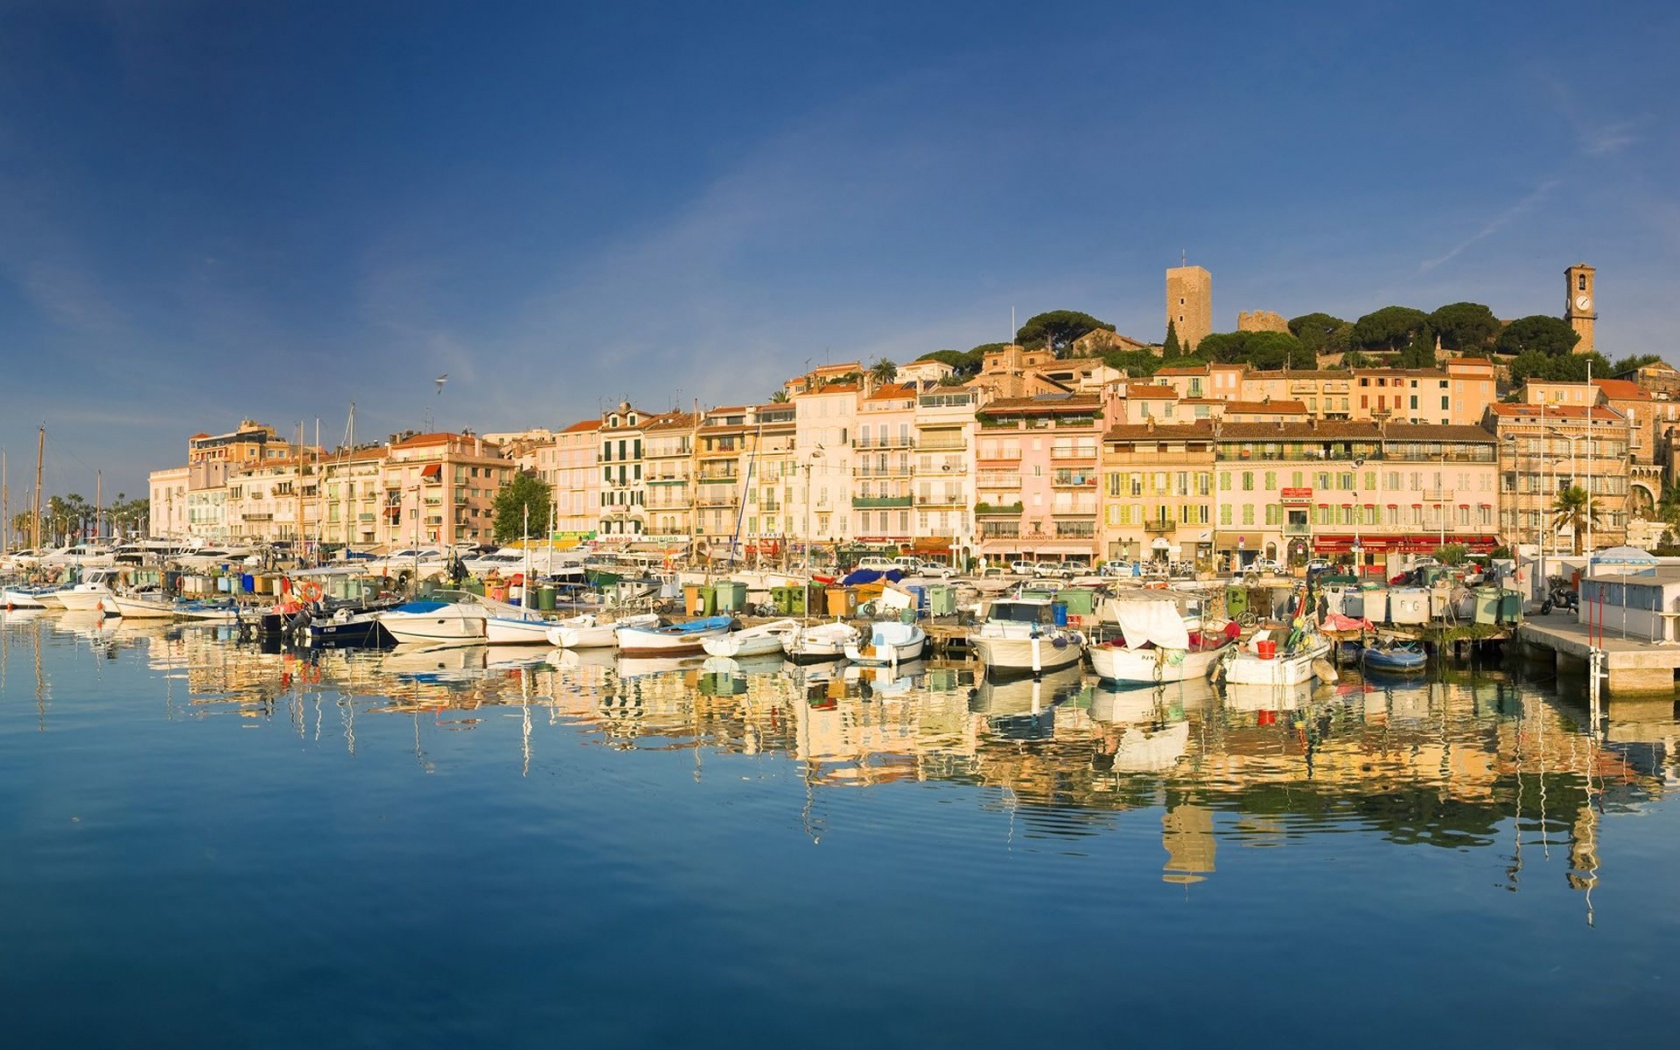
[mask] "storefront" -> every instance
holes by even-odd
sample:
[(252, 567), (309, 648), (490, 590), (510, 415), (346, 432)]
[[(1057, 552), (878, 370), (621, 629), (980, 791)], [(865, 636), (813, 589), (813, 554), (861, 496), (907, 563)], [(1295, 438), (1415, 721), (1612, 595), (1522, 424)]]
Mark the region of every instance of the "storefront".
[[(1384, 574), (1387, 570), (1390, 556), (1408, 557), (1432, 554), (1442, 546), (1440, 533), (1427, 533), (1392, 535), (1373, 535), (1345, 533), (1315, 535), (1312, 540), (1313, 555), (1339, 561), (1355, 561), (1365, 574)], [(1497, 536), (1487, 535), (1460, 535), (1448, 533), (1445, 542), (1463, 544), (1470, 554), (1487, 555), (1499, 545)]]
[(1234, 531), (1220, 530), (1213, 533), (1215, 560), (1222, 567), (1227, 564), (1234, 568), (1246, 566), (1261, 558), (1277, 561), (1279, 557), (1278, 541), (1276, 535), (1255, 531)]

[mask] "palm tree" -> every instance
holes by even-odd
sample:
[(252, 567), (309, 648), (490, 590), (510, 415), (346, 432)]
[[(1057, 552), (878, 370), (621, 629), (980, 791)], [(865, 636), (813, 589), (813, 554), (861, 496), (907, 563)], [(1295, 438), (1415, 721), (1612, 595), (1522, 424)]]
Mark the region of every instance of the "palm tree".
[(1560, 530), (1566, 525), (1570, 528), (1573, 538), (1574, 554), (1578, 556), (1582, 553), (1582, 546), (1585, 530), (1589, 521), (1594, 525), (1598, 525), (1599, 513), (1598, 501), (1590, 500), (1585, 489), (1572, 485), (1559, 493), (1551, 509), (1556, 516), (1553, 523), (1554, 531)]
[(898, 366), (889, 359), (879, 358), (869, 370), (870, 375), (880, 384), (892, 383), (896, 378)]

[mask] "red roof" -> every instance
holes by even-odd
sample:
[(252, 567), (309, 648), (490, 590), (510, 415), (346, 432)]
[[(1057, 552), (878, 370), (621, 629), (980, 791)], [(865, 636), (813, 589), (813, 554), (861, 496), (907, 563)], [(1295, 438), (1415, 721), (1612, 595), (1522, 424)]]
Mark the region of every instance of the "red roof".
[(1631, 381), (1618, 379), (1593, 379), (1593, 385), (1597, 387), (1609, 398), (1619, 400), (1651, 400), (1650, 394)]
[(1127, 397), (1135, 399), (1167, 399), (1176, 400), (1178, 396), (1177, 390), (1173, 387), (1161, 385), (1127, 384)]
[[(1495, 416), (1505, 418), (1529, 417), (1524, 420), (1539, 423), (1542, 413), (1548, 419), (1586, 419), (1589, 411), (1589, 406), (1554, 404), (1508, 403), (1500, 402), (1488, 406)], [(1620, 419), (1625, 417), (1618, 410), (1608, 406), (1590, 406), (1593, 419)]]
[(576, 433), (594, 431), (600, 429), (601, 425), (601, 420), (592, 418), (575, 423), (561, 431), (561, 433)]

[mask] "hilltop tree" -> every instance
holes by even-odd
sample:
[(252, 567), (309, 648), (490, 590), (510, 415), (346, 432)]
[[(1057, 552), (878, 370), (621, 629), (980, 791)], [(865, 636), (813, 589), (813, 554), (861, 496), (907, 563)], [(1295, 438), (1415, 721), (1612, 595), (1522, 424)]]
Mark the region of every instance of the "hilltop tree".
[[(502, 544), (516, 537), (527, 539), (545, 534), (550, 526), (550, 486), (533, 473), (520, 471), (497, 494), (493, 504), (495, 541)], [(529, 514), (527, 527), (526, 510)]]
[(1589, 363), (1593, 376), (1606, 377), (1612, 374), (1612, 365), (1598, 353), (1552, 356), (1537, 350), (1528, 350), (1514, 358), (1509, 366), (1512, 383), (1519, 383), (1530, 378), (1556, 382), (1582, 382), (1586, 381)]
[(1498, 353), (1509, 355), (1520, 355), (1529, 350), (1555, 356), (1569, 355), (1581, 337), (1566, 321), (1546, 315), (1532, 315), (1512, 321), (1499, 335), (1494, 346)]
[(1290, 334), (1271, 331), (1247, 332), (1242, 351), (1246, 361), (1253, 369), (1270, 370), (1292, 367), (1296, 364), (1316, 364), (1315, 357), (1307, 353), (1297, 338)]
[(1116, 331), (1115, 326), (1082, 312), (1063, 310), (1056, 310), (1033, 315), (1016, 333), (1016, 343), (1028, 349), (1049, 349), (1058, 356), (1063, 355), (1075, 340), (1095, 330)]
[(1390, 352), (1404, 349), (1416, 341), (1420, 333), (1429, 329), (1429, 316), (1421, 311), (1409, 307), (1388, 306), (1363, 316), (1354, 323), (1350, 336), (1352, 345), (1365, 350)]
[(1162, 355), (1163, 359), (1175, 359), (1183, 356), (1183, 351), (1176, 332), (1176, 323), (1170, 319), (1164, 343)]
[(951, 366), (959, 376), (968, 377), (978, 374), (982, 367), (984, 356), (987, 351), (1002, 348), (1005, 344), (999, 343), (981, 344), (966, 352), (947, 349), (936, 350), (922, 355), (917, 360), (926, 360), (937, 361)]
[(1488, 347), (1501, 330), (1500, 322), (1488, 307), (1480, 303), (1458, 302), (1440, 307), (1428, 316), (1429, 325), (1440, 337), (1443, 349), (1463, 352), (1474, 351)]
[(1632, 355), (1618, 360), (1611, 366), (1613, 375), (1621, 375), (1652, 364), (1661, 363), (1663, 359), (1660, 355), (1650, 354)]
[(877, 383), (884, 384), (893, 382), (897, 375), (897, 365), (887, 358), (879, 358), (870, 369), (869, 374)]
[[(1337, 333), (1349, 328), (1349, 324), (1344, 320), (1322, 312), (1314, 312), (1289, 320), (1288, 325), (1291, 333), (1299, 340), (1302, 347), (1315, 356), (1320, 353), (1332, 353), (1337, 351), (1326, 347)], [(1346, 349), (1344, 339), (1342, 349)]]

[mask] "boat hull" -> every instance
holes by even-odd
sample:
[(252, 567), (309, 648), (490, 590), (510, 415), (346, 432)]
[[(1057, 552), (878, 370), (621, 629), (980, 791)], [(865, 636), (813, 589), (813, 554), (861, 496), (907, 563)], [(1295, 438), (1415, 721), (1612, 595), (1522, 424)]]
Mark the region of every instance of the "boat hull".
[(1076, 637), (1064, 634), (1047, 634), (1034, 637), (1001, 637), (976, 634), (970, 636), (970, 644), (989, 673), (1009, 674), (1020, 673), (1040, 673), (1070, 666), (1079, 662), (1084, 654), (1084, 644)]
[(1224, 657), (1230, 648), (1229, 644), (1215, 649), (1192, 651), (1152, 648), (1131, 650), (1121, 646), (1092, 646), (1088, 651), (1094, 671), (1102, 679), (1116, 683), (1148, 684), (1203, 679), (1208, 676), (1214, 664)]
[(849, 625), (837, 622), (800, 629), (787, 635), (783, 642), (783, 650), (787, 658), (797, 663), (818, 663), (846, 658), (847, 646), (856, 646), (862, 635)]
[(485, 641), (492, 645), (524, 644), (531, 645), (547, 645), (548, 633), (554, 622), (544, 619), (527, 619), (492, 616), (485, 620)]
[(877, 666), (893, 666), (919, 658), (925, 649), (927, 639), (925, 633), (917, 625), (887, 622), (874, 625), (868, 644), (856, 643), (845, 646), (845, 653), (848, 660), (859, 664)]
[(69, 590), (59, 592), (59, 599), (66, 609), (73, 612), (88, 612), (97, 610), (102, 600), (113, 596), (113, 592), (106, 588), (82, 590)]
[(703, 653), (703, 641), (708, 638), (719, 637), (729, 632), (733, 621), (727, 617), (715, 617), (706, 620), (660, 628), (628, 627), (621, 624), (617, 627), (617, 642), (621, 655), (633, 657), (671, 657)]
[(1424, 653), (1408, 651), (1394, 652), (1369, 649), (1362, 654), (1361, 665), (1365, 671), (1387, 674), (1413, 674), (1425, 672), (1427, 666), (1427, 657)]
[(446, 608), (422, 612), (404, 612), (399, 608), (380, 613), (379, 623), (398, 643), (447, 644), (474, 644), (484, 642), (485, 619), (484, 615), (470, 615), (458, 609)]
[(33, 593), (21, 590), (8, 590), (0, 591), (0, 607), (11, 609), (43, 609), (47, 607), (39, 596)]
[(1312, 680), (1316, 675), (1314, 664), (1331, 650), (1328, 642), (1318, 642), (1291, 654), (1264, 660), (1249, 650), (1234, 650), (1224, 664), (1224, 680), (1230, 684), (1276, 686), (1301, 684)]

